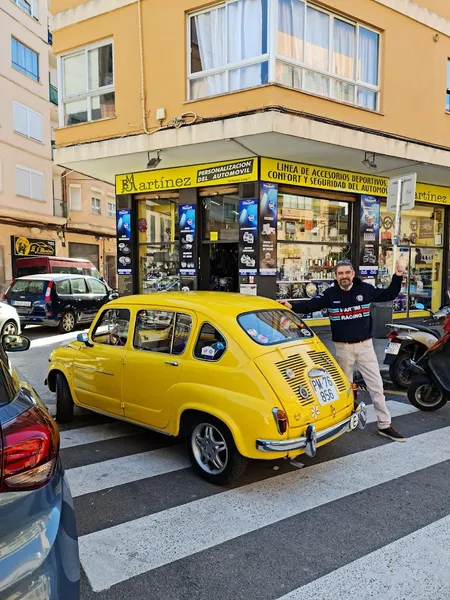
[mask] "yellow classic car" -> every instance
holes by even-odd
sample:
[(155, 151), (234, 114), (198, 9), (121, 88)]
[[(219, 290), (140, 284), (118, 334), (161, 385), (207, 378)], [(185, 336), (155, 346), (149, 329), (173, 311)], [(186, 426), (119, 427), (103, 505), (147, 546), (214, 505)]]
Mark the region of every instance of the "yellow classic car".
[(173, 436), (183, 436), (192, 465), (205, 478), (220, 485), (237, 478), (243, 474), (249, 459), (294, 458), (303, 452), (315, 457), (316, 449), (344, 433), (366, 425), (366, 406), (355, 401), (352, 386), (322, 342), (298, 316), (271, 299), (216, 292), (171, 292), (124, 297), (106, 304), (98, 314), (88, 333), (79, 334), (77, 341), (53, 351), (50, 357), (47, 383), (51, 391), (56, 391), (57, 421), (66, 422), (73, 418), (73, 404)]

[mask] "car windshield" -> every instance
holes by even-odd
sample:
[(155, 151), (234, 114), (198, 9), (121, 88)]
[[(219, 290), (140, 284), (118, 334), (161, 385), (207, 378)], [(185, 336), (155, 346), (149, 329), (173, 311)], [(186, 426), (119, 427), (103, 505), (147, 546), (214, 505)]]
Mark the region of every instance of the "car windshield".
[(16, 280), (11, 288), (10, 292), (13, 294), (21, 294), (40, 295), (44, 295), (48, 282), (43, 280), (23, 280)]
[(253, 341), (261, 345), (273, 345), (313, 337), (313, 333), (305, 323), (296, 315), (293, 312), (284, 310), (264, 310), (239, 315), (237, 319), (239, 324)]

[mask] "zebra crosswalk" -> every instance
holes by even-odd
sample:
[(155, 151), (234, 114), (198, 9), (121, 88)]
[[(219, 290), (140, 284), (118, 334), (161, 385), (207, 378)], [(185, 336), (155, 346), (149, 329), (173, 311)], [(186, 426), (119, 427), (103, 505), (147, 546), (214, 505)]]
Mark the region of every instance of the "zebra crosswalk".
[[(297, 469), (284, 460), (252, 462), (244, 478), (221, 489), (199, 478), (190, 467), (182, 445), (139, 428), (113, 421), (61, 431), (62, 456), (73, 497), (78, 521), (80, 556), (83, 571), (82, 600), (122, 599), (185, 600), (310, 600), (345, 599), (414, 600), (425, 595), (437, 600), (450, 598), (450, 575), (448, 569), (448, 550), (450, 539), (450, 408), (429, 414), (420, 413), (405, 402), (388, 401), (395, 425), (409, 437), (406, 444), (394, 444), (376, 435), (375, 425), (343, 437), (320, 449), (314, 460), (302, 455), (303, 469)], [(369, 422), (375, 422), (374, 412), (369, 411)]]

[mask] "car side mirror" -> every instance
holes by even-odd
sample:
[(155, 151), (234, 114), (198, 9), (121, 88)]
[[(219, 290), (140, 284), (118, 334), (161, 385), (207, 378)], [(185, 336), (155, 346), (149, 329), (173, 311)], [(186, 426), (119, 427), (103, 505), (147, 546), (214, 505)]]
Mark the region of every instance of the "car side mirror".
[(114, 300), (118, 298), (119, 298), (119, 294), (113, 291), (109, 295), (109, 300)]
[(31, 342), (27, 337), (20, 335), (4, 335), (2, 338), (2, 344), (5, 351), (10, 352), (19, 352), (29, 350)]
[(89, 337), (87, 333), (79, 333), (77, 336), (77, 341), (82, 343), (87, 347), (93, 347), (93, 344), (89, 341)]

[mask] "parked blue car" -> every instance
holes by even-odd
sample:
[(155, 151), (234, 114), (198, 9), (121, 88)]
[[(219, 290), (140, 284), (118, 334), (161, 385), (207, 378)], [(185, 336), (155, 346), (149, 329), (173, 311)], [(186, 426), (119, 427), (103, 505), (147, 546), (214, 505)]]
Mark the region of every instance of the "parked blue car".
[(54, 421), (32, 387), (20, 380), (11, 365), (6, 353), (27, 350), (31, 342), (24, 336), (6, 335), (1, 339), (0, 348), (0, 599), (5, 600), (80, 600), (80, 573), (77, 531), (72, 497), (61, 464), (59, 453), (59, 431)]
[(69, 333), (79, 324), (89, 325), (95, 317), (99, 309), (107, 302), (119, 296), (104, 283), (93, 277), (79, 275), (61, 274), (43, 274), (23, 277), (14, 280), (3, 296), (3, 300), (15, 308), (19, 314), (22, 330), (25, 325), (41, 325), (49, 327), (56, 327), (60, 333)]

